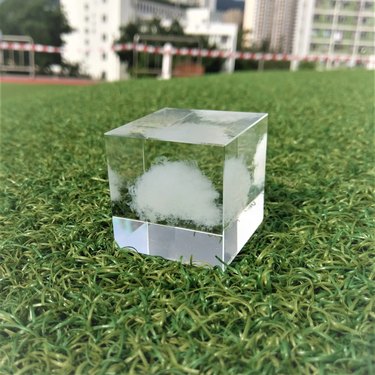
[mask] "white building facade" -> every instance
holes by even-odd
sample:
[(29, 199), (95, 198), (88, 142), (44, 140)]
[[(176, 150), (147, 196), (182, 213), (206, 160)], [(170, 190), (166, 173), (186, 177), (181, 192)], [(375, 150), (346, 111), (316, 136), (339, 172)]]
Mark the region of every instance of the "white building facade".
[(80, 64), (82, 72), (89, 75), (93, 78), (111, 81), (119, 80), (124, 76), (119, 57), (113, 50), (113, 44), (120, 36), (120, 27), (134, 21), (138, 18), (145, 19), (150, 19), (157, 17), (168, 23), (175, 19), (179, 19), (185, 16), (185, 10), (175, 6), (144, 0), (60, 0), (61, 5), (74, 32), (64, 36), (64, 46), (62, 56), (65, 61)]
[[(215, 16), (215, 13), (211, 12), (209, 8), (192, 8), (186, 10), (186, 19), (184, 23), (184, 32), (189, 35), (203, 35), (208, 37), (210, 43), (215, 44), (219, 49), (230, 52), (236, 52), (238, 27), (235, 23), (225, 23), (212, 20), (212, 16)], [(234, 70), (235, 60), (233, 56), (226, 59), (224, 66), (224, 71), (229, 72), (233, 72)]]
[(64, 37), (64, 46), (62, 56), (64, 60), (74, 63), (79, 63), (83, 73), (87, 74), (96, 79), (115, 80), (120, 79), (120, 60), (116, 54), (112, 49), (113, 42), (119, 37), (120, 30), (120, 26), (127, 23), (133, 16), (131, 12), (130, 0), (60, 0), (60, 3), (66, 15), (68, 20), (74, 31)]
[(294, 26), (296, 18), (296, 12), (298, 0), (246, 0), (245, 5), (244, 19), (243, 20), (244, 40), (246, 47), (255, 47), (259, 48), (265, 44), (274, 52), (291, 53), (292, 51)]
[[(330, 57), (324, 64), (328, 68), (342, 65), (355, 66), (358, 59), (363, 59), (368, 60), (364, 65), (368, 68), (374, 68), (375, 60), (375, 28), (375, 0), (300, 0), (297, 12), (297, 21), (296, 25), (293, 49), (293, 54), (298, 56), (313, 55), (317, 56), (322, 55)], [(333, 61), (333, 57), (350, 57), (349, 61)], [(299, 63), (295, 62), (291, 65), (293, 69), (297, 68)]]
[[(68, 62), (80, 64), (82, 72), (89, 75), (93, 78), (112, 81), (121, 79), (124, 75), (119, 57), (113, 50), (113, 44), (120, 36), (120, 27), (140, 19), (151, 19), (157, 17), (166, 25), (176, 19), (180, 22), (184, 29), (185, 33), (193, 35), (203, 35), (209, 37), (211, 42), (215, 42), (218, 48), (235, 52), (237, 36), (237, 25), (211, 21), (212, 11), (209, 9), (216, 5), (216, 0), (199, 1), (203, 4), (207, 4), (209, 8), (190, 8), (144, 0), (60, 0), (61, 5), (74, 32), (64, 36), (64, 46), (62, 56)], [(228, 59), (225, 64), (225, 71), (234, 71), (234, 59)]]
[(243, 43), (244, 47), (251, 47), (254, 43), (254, 30), (256, 23), (255, 16), (256, 4), (256, 0), (245, 0), (245, 1), (242, 26), (243, 30)]
[[(375, 12), (375, 0), (370, 0), (245, 0), (245, 9), (243, 25), (244, 31), (249, 30), (245, 42), (249, 46), (259, 46), (263, 40), (269, 40), (271, 50), (278, 52), (291, 53), (296, 57), (315, 56), (324, 56), (330, 58), (324, 63), (326, 68), (342, 65), (354, 66), (359, 58), (370, 60), (365, 64), (367, 68), (374, 68)], [(334, 57), (349, 57), (349, 61), (337, 61)], [(291, 65), (291, 69), (296, 69), (299, 63), (296, 59)]]

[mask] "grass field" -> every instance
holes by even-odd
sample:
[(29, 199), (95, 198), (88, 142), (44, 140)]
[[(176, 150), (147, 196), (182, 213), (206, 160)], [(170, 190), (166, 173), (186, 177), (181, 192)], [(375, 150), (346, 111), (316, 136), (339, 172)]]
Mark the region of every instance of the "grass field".
[[(374, 277), (374, 220), (373, 203), (374, 163), (373, 73), (361, 71), (341, 72), (251, 73), (165, 81), (142, 80), (86, 87), (45, 88), (4, 85), (2, 89), (1, 151), (2, 178), (0, 232), (0, 374), (350, 374), (370, 374), (375, 372)], [(226, 271), (188, 266), (154, 257), (147, 257), (115, 247), (113, 240), (103, 132), (165, 106), (174, 107), (269, 112), (269, 141), (266, 188), (265, 221), (237, 258)]]

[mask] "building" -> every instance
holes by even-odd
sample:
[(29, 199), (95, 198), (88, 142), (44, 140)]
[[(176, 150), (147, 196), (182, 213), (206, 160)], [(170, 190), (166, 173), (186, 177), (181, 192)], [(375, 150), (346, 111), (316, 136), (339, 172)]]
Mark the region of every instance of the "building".
[(120, 30), (120, 26), (129, 22), (133, 16), (130, 4), (132, 0), (98, 0), (94, 1), (84, 0), (60, 0), (61, 5), (66, 14), (68, 20), (74, 31), (64, 37), (64, 46), (62, 57), (67, 61), (74, 63), (79, 63), (83, 72), (96, 79), (116, 80), (120, 78), (120, 61), (118, 57), (112, 49), (113, 42), (119, 37)]
[(293, 45), (293, 34), (296, 17), (297, 4), (298, 0), (246, 0), (245, 7), (243, 25), (245, 46), (259, 49), (266, 48), (275, 52), (291, 53)]
[[(374, 0), (246, 0), (243, 25), (244, 32), (248, 31), (244, 40), (246, 46), (260, 48), (265, 42), (270, 50), (277, 52), (290, 53), (298, 57), (304, 56), (345, 57), (342, 61), (333, 61), (327, 58), (324, 64), (328, 69), (333, 66), (343, 65), (354, 66), (358, 58), (369, 57), (372, 62), (365, 64), (369, 68), (374, 68), (374, 41), (375, 37), (374, 22), (375, 9)], [(294, 69), (298, 67), (298, 61), (293, 61), (290, 68)]]
[[(191, 8), (186, 10), (186, 19), (184, 22), (184, 30), (187, 35), (203, 35), (208, 37), (210, 43), (215, 44), (219, 49), (231, 52), (236, 52), (238, 27), (235, 23), (224, 23), (220, 21), (221, 17), (217, 22), (215, 19), (218, 15), (212, 12), (207, 8)], [(227, 72), (234, 72), (235, 59), (232, 56), (226, 59), (224, 66), (224, 70)]]
[(256, 0), (245, 0), (245, 4), (244, 9), (242, 26), (243, 34), (243, 38), (242, 42), (244, 47), (246, 48), (250, 48), (254, 43), (254, 30), (256, 22), (255, 18)]
[(238, 26), (242, 25), (243, 18), (243, 14), (242, 10), (238, 9), (229, 9), (227, 10), (222, 12), (222, 16), (221, 18), (222, 22), (227, 23), (233, 23), (238, 25)]
[(199, 8), (209, 8), (213, 13), (216, 9), (216, 0), (168, 0), (169, 3), (175, 4), (182, 7)]
[(62, 55), (65, 60), (74, 63), (79, 63), (83, 72), (95, 79), (102, 79), (111, 81), (120, 79), (124, 76), (119, 57), (111, 48), (120, 35), (120, 27), (138, 19), (150, 19), (157, 17), (164, 20), (168, 23), (175, 19), (184, 19), (186, 10), (178, 6), (144, 0), (60, 0), (61, 5), (65, 12), (69, 22), (74, 31), (64, 37), (64, 47)]
[(275, 52), (290, 53), (292, 52), (293, 44), (293, 37), (295, 25), (296, 15), (297, 6), (298, 0), (276, 0), (273, 5), (272, 24), (270, 40), (270, 50)]
[(158, 18), (166, 25), (170, 24), (174, 19), (181, 20), (185, 18), (185, 8), (181, 7), (177, 5), (173, 5), (146, 0), (133, 0), (130, 4), (132, 9), (130, 19), (127, 21), (134, 21), (137, 19), (150, 20), (154, 18)]
[[(169, 4), (147, 0), (59, 0), (65, 12), (68, 20), (74, 31), (64, 37), (64, 46), (62, 56), (64, 60), (74, 63), (79, 63), (83, 72), (96, 79), (102, 79), (111, 81), (123, 78), (125, 73), (118, 56), (113, 50), (113, 45), (120, 35), (120, 27), (138, 19), (151, 19), (158, 16), (166, 25), (175, 19), (179, 20), (187, 34), (196, 35), (205, 35), (221, 49), (235, 52), (237, 36), (237, 25), (215, 21), (214, 14), (210, 9), (216, 7), (216, 0), (201, 0), (197, 2), (210, 6), (206, 8), (191, 8), (183, 7), (177, 4)], [(230, 58), (225, 64), (225, 69), (231, 72), (234, 68), (234, 59)]]
[(200, 4), (200, 0), (169, 0), (169, 2), (182, 7), (198, 7)]
[(167, 0), (171, 3), (182, 6), (187, 7), (193, 7), (208, 8), (212, 11), (216, 11), (216, 5), (217, 1), (215, 0)]
[[(365, 64), (369, 68), (374, 68), (375, 53), (374, 48), (375, 32), (374, 28), (375, 24), (375, 0), (317, 0), (313, 1), (309, 0), (301, 0), (297, 10), (297, 18), (293, 49), (293, 53), (298, 56), (315, 55), (321, 55), (333, 57), (343, 56), (350, 58), (348, 61), (334, 61), (328, 60), (324, 63), (327, 68), (343, 65), (354, 66), (358, 58), (367, 57), (373, 61)], [(298, 63), (294, 62), (291, 67), (296, 70)]]

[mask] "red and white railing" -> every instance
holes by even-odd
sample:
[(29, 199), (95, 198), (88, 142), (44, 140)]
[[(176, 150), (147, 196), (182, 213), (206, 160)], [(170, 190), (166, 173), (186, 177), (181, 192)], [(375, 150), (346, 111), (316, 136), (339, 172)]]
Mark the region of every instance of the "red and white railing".
[(61, 53), (63, 48), (61, 47), (50, 46), (46, 45), (36, 44), (26, 43), (14, 42), (0, 41), (0, 49), (6, 50), (25, 51), (43, 52), (48, 53)]
[(367, 56), (338, 55), (314, 55), (298, 56), (290, 54), (276, 53), (266, 53), (240, 52), (238, 51), (234, 52), (219, 50), (214, 50), (190, 48), (183, 47), (178, 49), (174, 47), (167, 49), (163, 47), (157, 47), (145, 44), (123, 43), (125, 44), (115, 44), (112, 49), (117, 52), (134, 50), (145, 53), (154, 54), (163, 54), (168, 53), (172, 55), (183, 56), (194, 56), (212, 58), (233, 58), (243, 60), (247, 60), (282, 61), (309, 61), (313, 62), (322, 61), (335, 61), (346, 62), (353, 61), (366, 63), (371, 61), (371, 57)]
[[(135, 51), (152, 54), (168, 54), (180, 56), (192, 56), (212, 58), (231, 58), (243, 60), (270, 61), (299, 61), (324, 62), (328, 61), (339, 62), (347, 62), (352, 61), (362, 63), (368, 63), (374, 59), (374, 56), (331, 55), (314, 55), (298, 56), (290, 54), (274, 53), (264, 53), (242, 52), (238, 51), (234, 52), (219, 50), (214, 50), (190, 48), (183, 47), (179, 48), (172, 47), (168, 48), (155, 46), (144, 44), (125, 43), (123, 44), (115, 44), (112, 48), (115, 52), (137, 50)], [(48, 53), (62, 53), (64, 47), (59, 47), (37, 44), (23, 43), (0, 41), (0, 49), (7, 50), (26, 51), (30, 51)]]

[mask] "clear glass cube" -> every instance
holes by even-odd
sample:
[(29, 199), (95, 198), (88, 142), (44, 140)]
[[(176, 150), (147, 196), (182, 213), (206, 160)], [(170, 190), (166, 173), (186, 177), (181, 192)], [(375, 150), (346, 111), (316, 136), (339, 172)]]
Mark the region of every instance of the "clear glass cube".
[(161, 256), (168, 259), (201, 265), (219, 266), (223, 268), (233, 260), (263, 220), (264, 191), (267, 137), (267, 113), (255, 113), (180, 109), (165, 108), (135, 121), (105, 133), (110, 191), (113, 214), (114, 239), (120, 247), (130, 247), (143, 254)]

